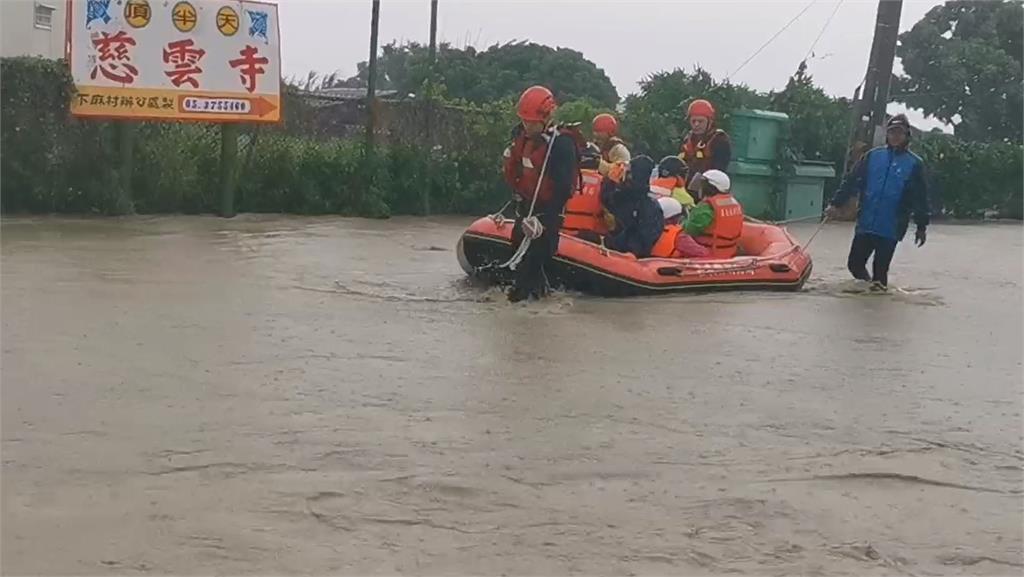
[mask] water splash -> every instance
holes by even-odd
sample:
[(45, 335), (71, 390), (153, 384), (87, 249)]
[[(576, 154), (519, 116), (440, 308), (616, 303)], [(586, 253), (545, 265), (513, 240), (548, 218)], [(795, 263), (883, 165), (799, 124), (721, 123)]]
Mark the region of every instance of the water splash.
[(933, 292), (939, 287), (907, 287), (891, 286), (886, 290), (875, 289), (870, 282), (853, 279), (847, 279), (842, 281), (824, 280), (809, 281), (803, 292), (808, 294), (844, 298), (884, 299), (901, 303), (922, 306), (941, 306), (946, 305), (944, 299)]

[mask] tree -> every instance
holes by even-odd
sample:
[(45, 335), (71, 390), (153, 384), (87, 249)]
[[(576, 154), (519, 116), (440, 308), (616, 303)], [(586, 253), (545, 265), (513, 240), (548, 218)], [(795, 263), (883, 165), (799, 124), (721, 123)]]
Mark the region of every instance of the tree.
[(678, 153), (682, 138), (689, 129), (685, 116), (688, 104), (696, 98), (705, 98), (712, 102), (717, 112), (717, 126), (728, 130), (731, 113), (741, 108), (765, 108), (768, 103), (768, 97), (743, 85), (715, 81), (707, 71), (698, 67), (691, 73), (678, 69), (671, 72), (662, 71), (649, 76), (640, 82), (640, 92), (626, 97), (622, 121), (632, 152), (649, 154), (657, 159), (664, 155)]
[(964, 139), (984, 141), (1007, 140), (1020, 143), (1022, 139), (1024, 96), (1022, 92), (1022, 37), (1024, 33), (1024, 5), (1015, 1), (963, 1), (957, 0), (933, 8), (910, 30), (901, 34), (897, 54), (901, 59), (905, 74), (897, 78), (895, 99), (953, 125), (957, 136)]
[[(481, 103), (517, 96), (527, 87), (536, 84), (548, 86), (562, 102), (586, 98), (602, 106), (614, 107), (620, 98), (605, 72), (577, 51), (565, 48), (554, 48), (534, 43), (514, 42), (492, 46), (481, 52), (470, 46), (462, 50), (442, 43), (438, 50), (437, 73), (448, 97)], [(418, 43), (397, 44), (393, 42), (383, 47), (378, 62), (379, 86), (383, 89), (393, 89), (404, 94), (417, 93), (430, 74), (428, 48)], [(359, 62), (355, 76), (345, 81), (345, 85), (366, 85), (367, 62)]]
[(800, 159), (829, 161), (841, 168), (845, 157), (850, 128), (850, 103), (847, 99), (830, 97), (820, 88), (814, 85), (812, 76), (806, 73), (806, 61), (803, 61), (782, 91), (770, 95), (771, 109), (789, 115), (790, 121), (789, 147)]
[(614, 110), (599, 105), (588, 99), (580, 99), (559, 104), (555, 114), (556, 120), (562, 123), (580, 123), (583, 131), (589, 134), (593, 118), (599, 114), (604, 113), (614, 113)]

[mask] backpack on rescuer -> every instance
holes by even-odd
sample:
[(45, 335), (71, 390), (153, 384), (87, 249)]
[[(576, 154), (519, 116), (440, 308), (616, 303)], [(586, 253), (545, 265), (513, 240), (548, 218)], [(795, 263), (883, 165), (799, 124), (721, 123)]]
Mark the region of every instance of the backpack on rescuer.
[[(536, 137), (530, 137), (520, 126), (515, 133), (513, 143), (505, 150), (503, 173), (506, 181), (517, 195), (524, 200), (531, 201), (536, 191), (538, 195), (537, 202), (543, 204), (551, 201), (553, 196), (553, 186), (548, 173), (543, 167), (548, 157), (548, 147), (555, 137), (563, 135), (572, 138), (578, 151), (583, 150), (587, 144), (576, 124), (563, 126), (553, 125)], [(544, 171), (544, 176), (538, 188), (542, 170)]]

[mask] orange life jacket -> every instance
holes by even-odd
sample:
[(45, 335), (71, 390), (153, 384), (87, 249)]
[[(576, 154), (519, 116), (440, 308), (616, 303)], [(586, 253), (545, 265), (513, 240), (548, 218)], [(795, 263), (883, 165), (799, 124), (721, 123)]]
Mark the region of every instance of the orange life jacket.
[(527, 201), (532, 201), (535, 191), (538, 193), (537, 203), (544, 204), (551, 201), (553, 196), (553, 183), (550, 177), (550, 170), (544, 170), (543, 180), (538, 188), (538, 182), (546, 159), (549, 146), (552, 140), (559, 135), (568, 135), (578, 145), (583, 140), (578, 131), (573, 128), (554, 127), (546, 129), (540, 136), (532, 137), (521, 131), (505, 151), (503, 172), (506, 181), (517, 195)]
[(714, 210), (713, 222), (707, 235), (698, 237), (694, 240), (711, 249), (711, 256), (715, 258), (730, 258), (736, 255), (738, 243), (743, 231), (743, 217), (742, 206), (731, 194), (721, 193), (707, 198), (703, 201), (711, 205)]
[(655, 197), (671, 197), (674, 189), (677, 187), (681, 186), (677, 177), (673, 176), (667, 177), (658, 177), (652, 180), (650, 184), (650, 190)]
[(726, 137), (726, 133), (720, 129), (714, 129), (709, 133), (698, 136), (689, 133), (682, 143), (681, 150), (683, 161), (686, 163), (689, 175), (699, 172), (703, 172), (709, 169), (712, 165), (712, 161), (713, 149), (712, 145), (717, 138)]
[(622, 139), (613, 136), (606, 141), (601, 147), (601, 158), (606, 162), (611, 162), (609, 155), (610, 151), (616, 146), (620, 144), (626, 144)]
[(663, 232), (654, 246), (651, 251), (651, 257), (657, 257), (668, 258), (681, 256), (676, 249), (676, 241), (683, 228), (678, 223), (664, 226)]
[(603, 209), (600, 196), (602, 177), (596, 170), (587, 169), (581, 171), (581, 182), (579, 187), (565, 204), (563, 229), (573, 234), (577, 234), (581, 231), (591, 231), (601, 234), (607, 234), (608, 229), (603, 216)]

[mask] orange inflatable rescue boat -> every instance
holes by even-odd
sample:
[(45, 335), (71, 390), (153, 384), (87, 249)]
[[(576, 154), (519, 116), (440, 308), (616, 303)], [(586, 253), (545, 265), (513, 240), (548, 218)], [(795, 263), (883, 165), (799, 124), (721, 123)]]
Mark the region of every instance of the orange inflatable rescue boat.
[[(563, 229), (553, 265), (546, 270), (551, 285), (603, 296), (618, 296), (735, 289), (799, 290), (810, 275), (812, 264), (810, 256), (784, 228), (766, 223), (748, 221), (744, 223), (737, 256), (726, 259), (704, 258), (691, 259), (675, 258), (637, 258), (629, 253), (620, 253), (576, 237)], [(511, 233), (515, 220), (498, 214), (477, 219), (465, 232), (457, 245), (457, 254), (461, 267), (471, 276), (494, 282), (507, 282), (511, 280), (511, 270), (497, 266), (512, 257)]]

